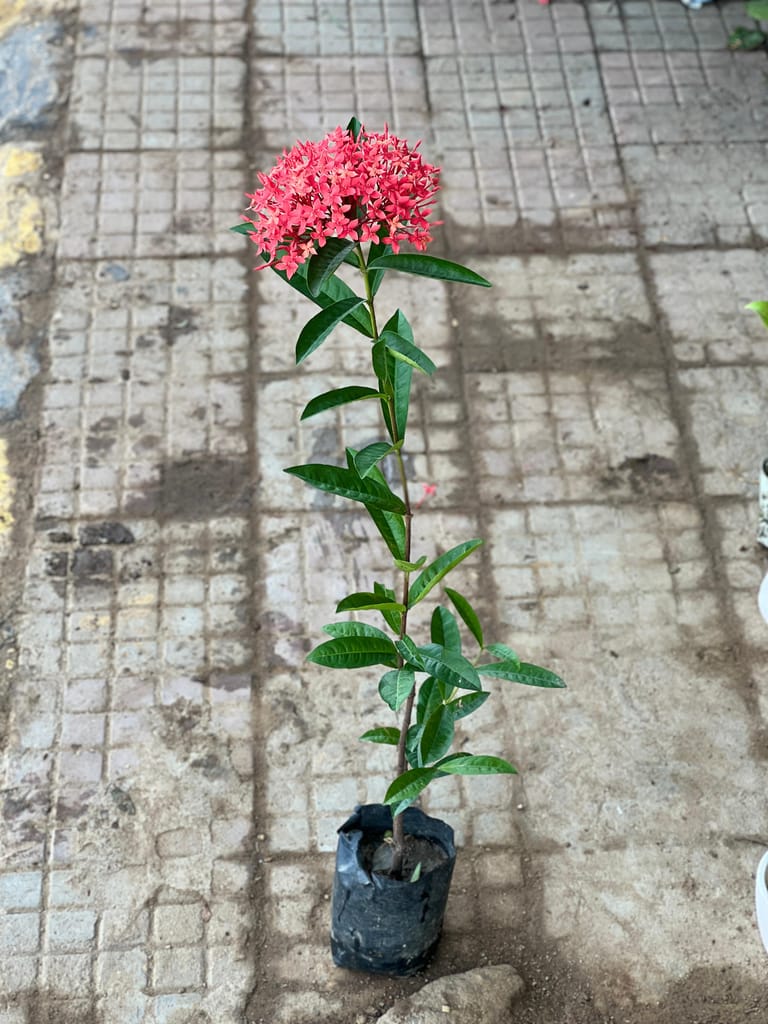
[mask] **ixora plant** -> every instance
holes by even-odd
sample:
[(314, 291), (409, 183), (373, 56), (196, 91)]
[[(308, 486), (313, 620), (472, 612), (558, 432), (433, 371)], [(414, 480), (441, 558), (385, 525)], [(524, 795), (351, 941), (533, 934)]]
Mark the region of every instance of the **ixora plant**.
[[(409, 614), (483, 543), (479, 538), (463, 541), (430, 562), (414, 553), (414, 511), (404, 457), (413, 372), (432, 375), (436, 365), (416, 344), (410, 324), (400, 308), (381, 320), (375, 300), (384, 276), (391, 271), (486, 287), (491, 283), (461, 265), (425, 254), (440, 170), (424, 161), (417, 149), (387, 132), (369, 132), (354, 118), (345, 129), (337, 128), (319, 142), (305, 142), (285, 151), (270, 174), (262, 174), (239, 231), (249, 236), (266, 266), (321, 308), (303, 327), (296, 343), (296, 364), (308, 358), (341, 323), (353, 328), (370, 347), (374, 386), (354, 383), (314, 396), (302, 411), (303, 420), (351, 402), (375, 401), (381, 409), (381, 440), (345, 452), (345, 465), (307, 464), (285, 470), (312, 486), (363, 505), (391, 555), (393, 578), (342, 598), (335, 611), (376, 613), (380, 625), (350, 619), (323, 627), (330, 637), (311, 651), (308, 661), (338, 669), (383, 668), (378, 690), (389, 711), (400, 716), (399, 725), (384, 725), (364, 733), (361, 739), (394, 747), (395, 775), (380, 804), (361, 807), (340, 830), (332, 918), (332, 947), (336, 964), (385, 973), (412, 973), (425, 963), (439, 937), (455, 853), (452, 829), (411, 806), (430, 783), (445, 776), (515, 773), (513, 765), (500, 757), (452, 750), (455, 723), (479, 709), (489, 697), (481, 677), (544, 687), (563, 687), (563, 681), (551, 671), (525, 663), (504, 643), (488, 643), (476, 611), (466, 597), (445, 585), (446, 603), (435, 606), (426, 643), (409, 633)], [(359, 273), (360, 295), (339, 274), (347, 264)], [(392, 489), (382, 468), (385, 460), (393, 461), (399, 493)], [(463, 652), (462, 625), (478, 651), (473, 660)], [(417, 252), (400, 252), (406, 242)]]

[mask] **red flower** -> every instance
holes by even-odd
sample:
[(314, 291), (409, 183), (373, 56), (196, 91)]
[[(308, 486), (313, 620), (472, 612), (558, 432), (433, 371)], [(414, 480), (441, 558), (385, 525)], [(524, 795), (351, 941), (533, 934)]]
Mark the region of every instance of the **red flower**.
[(369, 134), (362, 128), (356, 141), (351, 131), (338, 127), (319, 142), (298, 143), (289, 151), (284, 152), (269, 175), (259, 173), (260, 189), (247, 196), (251, 202), (243, 219), (254, 227), (249, 236), (268, 259), (267, 265), (286, 271), (288, 278), (331, 237), (364, 242), (381, 240), (398, 252), (401, 241), (409, 241), (422, 252), (431, 240), (429, 220), (438, 186), (440, 169), (424, 162), (416, 149), (387, 131)]

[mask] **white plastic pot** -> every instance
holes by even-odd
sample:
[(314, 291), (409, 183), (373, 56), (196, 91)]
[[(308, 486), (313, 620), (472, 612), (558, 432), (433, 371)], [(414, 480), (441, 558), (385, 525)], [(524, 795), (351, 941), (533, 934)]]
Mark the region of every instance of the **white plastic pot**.
[(766, 873), (768, 869), (768, 850), (760, 860), (756, 875), (755, 898), (757, 923), (762, 941), (767, 953), (768, 951), (768, 888), (766, 884)]

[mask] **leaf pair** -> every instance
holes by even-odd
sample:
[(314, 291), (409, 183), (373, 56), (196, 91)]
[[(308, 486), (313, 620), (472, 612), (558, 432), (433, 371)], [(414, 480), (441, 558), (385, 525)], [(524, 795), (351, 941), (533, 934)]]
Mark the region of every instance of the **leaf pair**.
[(503, 758), (465, 753), (457, 753), (444, 758), (431, 767), (409, 769), (392, 782), (385, 795), (384, 802), (392, 807), (394, 817), (405, 810), (434, 779), (448, 775), (470, 775), (515, 774), (517, 769)]
[(382, 631), (366, 623), (354, 622), (345, 622), (325, 626), (323, 630), (334, 638), (317, 646), (307, 656), (308, 661), (331, 668), (353, 669), (375, 665), (394, 667), (398, 664), (397, 650), (388, 636)]

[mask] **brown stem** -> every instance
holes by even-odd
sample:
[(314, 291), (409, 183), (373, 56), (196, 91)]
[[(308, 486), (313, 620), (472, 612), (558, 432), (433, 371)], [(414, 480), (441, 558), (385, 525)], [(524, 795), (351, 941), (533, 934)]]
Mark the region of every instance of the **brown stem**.
[[(405, 464), (401, 448), (396, 448), (396, 456), (406, 512), (404, 517), (406, 531), (404, 549), (404, 561), (411, 562), (412, 516)], [(397, 775), (401, 776), (406, 769), (406, 745), (416, 693), (416, 686), (405, 702), (397, 749)], [(393, 820), (393, 841), (391, 875), (397, 879), (402, 875), (405, 837), (403, 815), (399, 814)], [(366, 304), (370, 317), (374, 343), (378, 340), (379, 334), (375, 315), (374, 300), (366, 263), (362, 249), (358, 244), (357, 249), (358, 260), (366, 292)], [(408, 570), (404, 570), (402, 601), (404, 609), (401, 620), (400, 640), (406, 635), (407, 627), (409, 580), (410, 574)], [(388, 411), (390, 423), (390, 433), (394, 445), (399, 441), (393, 394), (388, 398)], [(398, 654), (398, 668), (402, 668), (405, 660)]]

